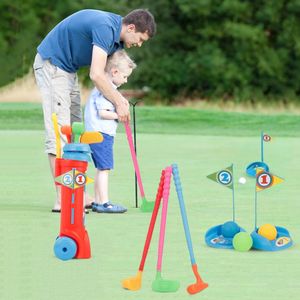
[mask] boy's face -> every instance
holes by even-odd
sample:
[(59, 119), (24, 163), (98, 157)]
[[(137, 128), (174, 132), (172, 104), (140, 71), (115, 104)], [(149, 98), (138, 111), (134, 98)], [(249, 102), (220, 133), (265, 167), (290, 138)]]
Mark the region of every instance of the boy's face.
[(133, 24), (129, 24), (131, 25), (127, 25), (127, 30), (125, 34), (124, 39), (123, 41), (126, 47), (126, 48), (137, 47), (141, 47), (143, 43), (149, 39), (149, 36), (147, 32), (144, 33), (140, 32), (136, 32), (135, 25)]
[(132, 71), (133, 70), (129, 68), (126, 70), (122, 70), (117, 68), (113, 68), (111, 71), (112, 82), (118, 87), (119, 87), (125, 83), (127, 83), (127, 80), (130, 75), (131, 75)]

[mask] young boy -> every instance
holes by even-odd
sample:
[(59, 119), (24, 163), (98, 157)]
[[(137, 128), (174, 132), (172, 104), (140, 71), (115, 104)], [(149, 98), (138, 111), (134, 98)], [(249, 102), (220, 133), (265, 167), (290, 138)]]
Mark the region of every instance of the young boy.
[[(95, 87), (86, 103), (85, 112), (85, 127), (86, 131), (98, 131), (102, 133), (104, 139), (102, 143), (90, 144), (92, 152), (92, 157), (96, 168), (97, 168), (94, 185), (95, 191), (95, 202), (92, 203), (92, 210), (101, 213), (124, 213), (128, 209), (120, 205), (113, 204), (109, 199), (108, 194), (108, 182), (109, 172), (113, 167), (113, 145), (118, 123), (118, 116), (115, 108), (112, 102), (108, 101)], [(115, 89), (127, 82), (127, 78), (129, 77), (136, 66), (124, 50), (121, 50), (116, 52), (108, 58), (105, 69), (105, 73), (107, 78)]]

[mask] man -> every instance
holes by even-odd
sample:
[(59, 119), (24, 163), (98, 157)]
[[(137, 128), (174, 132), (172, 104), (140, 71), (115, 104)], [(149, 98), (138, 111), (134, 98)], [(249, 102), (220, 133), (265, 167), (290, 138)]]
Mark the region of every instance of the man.
[[(45, 144), (53, 177), (54, 177), (56, 152), (54, 131), (51, 117), (52, 113), (56, 113), (59, 125), (66, 125), (71, 124), (75, 121), (81, 121), (81, 104), (77, 73), (77, 69), (83, 66), (90, 66), (90, 77), (97, 89), (109, 100), (115, 105), (119, 121), (124, 122), (130, 121), (129, 102), (117, 90), (113, 89), (105, 75), (105, 69), (107, 57), (123, 47), (141, 47), (144, 42), (155, 35), (156, 27), (154, 18), (148, 10), (138, 9), (131, 12), (123, 18), (115, 14), (98, 10), (86, 9), (73, 14), (62, 21), (52, 29), (38, 47), (35, 61), (33, 66), (37, 84), (41, 92), (43, 103), (44, 120), (46, 135), (46, 140)], [(60, 187), (57, 185), (57, 198), (52, 212), (60, 212)], [(61, 136), (61, 141), (66, 142), (65, 136)]]

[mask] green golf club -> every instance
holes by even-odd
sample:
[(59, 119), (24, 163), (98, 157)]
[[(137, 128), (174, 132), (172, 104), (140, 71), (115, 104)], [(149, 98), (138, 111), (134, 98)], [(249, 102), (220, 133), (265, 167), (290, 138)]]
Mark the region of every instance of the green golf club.
[(85, 131), (84, 124), (82, 122), (73, 122), (72, 127), (72, 132), (74, 136), (74, 143), (79, 143), (79, 140), (82, 133), (83, 135), (84, 129)]
[(163, 252), (165, 233), (167, 213), (169, 193), (170, 191), (170, 183), (172, 171), (172, 167), (167, 167), (165, 170), (165, 178), (163, 188), (163, 203), (161, 217), (160, 231), (159, 236), (158, 257), (156, 270), (157, 270), (155, 279), (152, 284), (152, 290), (156, 292), (176, 292), (179, 288), (180, 285), (178, 281), (173, 280), (169, 280), (163, 279), (161, 275), (162, 263)]

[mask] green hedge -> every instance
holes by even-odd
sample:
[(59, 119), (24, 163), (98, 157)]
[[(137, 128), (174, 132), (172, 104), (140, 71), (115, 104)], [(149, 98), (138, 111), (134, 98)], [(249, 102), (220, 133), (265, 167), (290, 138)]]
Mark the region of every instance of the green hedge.
[[(300, 2), (296, 0), (253, 1), (237, 0), (182, 0), (134, 1), (118, 0), (114, 1), (92, 0), (71, 1), (45, 0), (10, 1), (2, 0), (0, 6), (0, 62), (2, 70), (0, 74), (0, 86), (8, 83), (14, 79), (28, 72), (34, 56), (36, 47), (47, 32), (59, 21), (71, 13), (82, 8), (97, 8), (115, 12), (124, 15), (133, 8), (146, 7), (155, 15), (158, 25), (158, 34), (153, 40), (147, 43), (140, 49), (129, 50), (139, 66), (131, 79), (130, 86), (137, 88), (147, 86), (151, 88), (153, 97), (165, 98), (173, 101), (182, 96), (186, 97), (223, 98), (234, 98), (238, 101), (272, 99), (283, 101), (299, 100), (300, 88)], [(87, 69), (81, 72), (82, 78), (87, 78)]]

